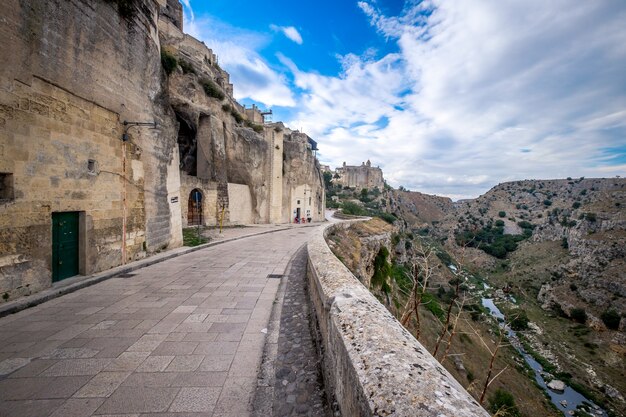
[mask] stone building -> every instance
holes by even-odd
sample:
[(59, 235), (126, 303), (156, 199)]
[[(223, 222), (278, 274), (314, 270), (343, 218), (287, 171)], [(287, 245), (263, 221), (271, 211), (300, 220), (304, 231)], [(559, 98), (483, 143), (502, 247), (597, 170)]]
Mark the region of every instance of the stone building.
[(362, 189), (363, 188), (372, 189), (378, 187), (381, 191), (384, 187), (383, 171), (378, 167), (372, 167), (369, 159), (367, 162), (363, 162), (361, 166), (347, 166), (345, 162), (344, 162), (342, 167), (336, 169), (334, 182), (343, 186)]
[[(121, 2), (105, 0), (7, 0), (0, 29), (0, 176), (0, 295), (4, 301), (39, 291), (64, 278), (102, 271), (182, 244), (182, 226), (189, 224), (229, 224), (290, 222), (299, 208), (303, 217), (308, 210), (315, 221), (324, 219), (323, 181), (314, 154), (299, 132), (292, 132), (281, 124), (264, 125), (258, 108), (245, 109), (234, 100), (229, 75), (218, 66), (215, 54), (199, 41), (182, 32), (182, 7), (177, 0), (136, 0)], [(162, 56), (176, 58), (178, 63), (167, 75)]]

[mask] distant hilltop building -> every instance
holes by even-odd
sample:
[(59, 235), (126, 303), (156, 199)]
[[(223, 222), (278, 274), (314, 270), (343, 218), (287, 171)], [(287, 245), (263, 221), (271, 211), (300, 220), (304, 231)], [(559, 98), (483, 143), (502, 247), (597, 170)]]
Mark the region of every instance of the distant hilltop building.
[(372, 189), (377, 187), (382, 190), (384, 186), (383, 171), (378, 167), (372, 167), (369, 159), (367, 162), (363, 162), (360, 166), (348, 166), (345, 161), (342, 167), (335, 169), (334, 183), (353, 188), (365, 188)]

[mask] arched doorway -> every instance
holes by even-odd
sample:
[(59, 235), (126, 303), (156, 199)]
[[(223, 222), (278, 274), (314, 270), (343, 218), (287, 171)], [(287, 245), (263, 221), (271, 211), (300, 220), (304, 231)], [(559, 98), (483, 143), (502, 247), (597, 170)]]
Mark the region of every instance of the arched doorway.
[(188, 220), (187, 222), (189, 226), (194, 225), (203, 225), (203, 212), (202, 208), (203, 200), (203, 194), (199, 189), (195, 189), (190, 192), (188, 203)]

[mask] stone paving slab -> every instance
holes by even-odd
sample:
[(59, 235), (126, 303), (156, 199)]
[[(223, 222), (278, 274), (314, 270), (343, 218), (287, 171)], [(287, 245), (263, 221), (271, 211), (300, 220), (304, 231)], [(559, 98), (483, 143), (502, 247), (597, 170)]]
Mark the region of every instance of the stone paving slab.
[[(175, 258), (179, 256), (225, 243), (235, 241), (240, 239), (293, 229), (318, 227), (320, 224), (295, 225), (291, 224), (283, 225), (251, 225), (244, 227), (227, 228), (222, 231), (207, 231), (207, 237), (211, 238), (210, 242), (194, 247), (180, 247), (140, 260), (89, 276), (81, 276), (67, 279), (56, 283), (50, 288), (29, 296), (5, 303), (0, 304), (0, 317), (4, 317), (45, 302), (51, 303), (55, 298), (72, 293), (80, 289), (93, 285), (121, 274), (129, 273), (133, 271)], [(93, 309), (102, 310), (102, 307), (90, 307), (86, 305), (82, 314), (90, 314)], [(130, 289), (126, 294), (130, 294), (134, 291)], [(220, 268), (218, 264), (213, 268)]]
[(261, 236), (253, 236), (196, 251), (133, 271), (134, 276), (127, 278), (112, 278), (0, 319), (0, 358), (0, 416), (130, 416), (250, 416), (269, 319), (280, 280), (267, 277), (271, 274), (282, 274), (293, 255), (316, 229), (308, 228), (293, 228)]

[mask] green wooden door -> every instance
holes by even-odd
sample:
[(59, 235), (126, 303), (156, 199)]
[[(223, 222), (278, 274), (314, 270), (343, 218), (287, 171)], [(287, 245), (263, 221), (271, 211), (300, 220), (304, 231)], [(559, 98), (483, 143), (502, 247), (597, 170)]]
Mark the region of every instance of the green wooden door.
[(53, 225), (52, 229), (53, 235), (52, 262), (52, 268), (53, 282), (77, 275), (79, 269), (78, 246), (78, 226), (79, 212), (61, 212), (52, 214), (52, 221)]

